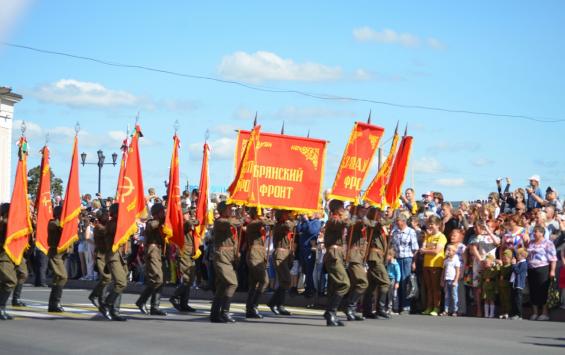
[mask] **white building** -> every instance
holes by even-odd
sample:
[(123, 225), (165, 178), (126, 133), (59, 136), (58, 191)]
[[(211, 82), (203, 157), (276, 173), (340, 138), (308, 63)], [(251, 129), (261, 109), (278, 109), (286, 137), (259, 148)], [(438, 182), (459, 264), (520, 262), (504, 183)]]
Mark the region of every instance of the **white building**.
[(12, 134), (14, 105), (22, 99), (21, 95), (12, 92), (10, 88), (0, 87), (0, 202), (9, 202), (11, 197), (11, 174)]

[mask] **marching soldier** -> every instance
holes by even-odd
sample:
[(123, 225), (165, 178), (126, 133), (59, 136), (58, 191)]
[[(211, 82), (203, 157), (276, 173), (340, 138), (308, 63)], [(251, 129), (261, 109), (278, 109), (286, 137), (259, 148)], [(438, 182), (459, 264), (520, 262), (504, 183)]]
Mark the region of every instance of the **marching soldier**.
[(0, 320), (10, 320), (14, 318), (6, 313), (6, 305), (12, 291), (15, 287), (17, 283), (16, 269), (15, 265), (5, 251), (4, 247), (7, 231), (8, 216), (10, 205), (9, 203), (5, 203), (0, 206)]
[(110, 219), (106, 225), (105, 242), (106, 253), (105, 257), (106, 267), (110, 274), (113, 284), (113, 288), (108, 295), (103, 303), (99, 305), (100, 310), (104, 317), (110, 320), (119, 321), (126, 321), (127, 319), (121, 315), (119, 311), (121, 300), (121, 296), (127, 285), (127, 264), (124, 256), (125, 246), (121, 246), (116, 252), (112, 251), (116, 231), (119, 205), (114, 202), (109, 209)]
[[(152, 219), (147, 220), (144, 232), (145, 242), (145, 272), (147, 285), (136, 302), (136, 304), (142, 313), (146, 314), (164, 316), (168, 314), (164, 311), (160, 310), (160, 297), (164, 282), (162, 266), (162, 260), (164, 241), (164, 235), (162, 230), (166, 216), (164, 206), (160, 203), (156, 203), (151, 208)], [(151, 296), (151, 303), (150, 310), (147, 310), (146, 302)]]
[(176, 309), (181, 312), (195, 312), (196, 310), (189, 305), (190, 289), (195, 277), (195, 268), (196, 268), (194, 260), (198, 258), (201, 253), (199, 249), (195, 251), (194, 248), (194, 236), (195, 228), (200, 222), (192, 217), (188, 211), (184, 216), (185, 221), (184, 226), (184, 246), (179, 257), (179, 270), (182, 276), (182, 284), (177, 287), (173, 296), (169, 300)]
[(65, 312), (60, 303), (64, 286), (68, 279), (67, 271), (66, 269), (64, 260), (66, 251), (60, 253), (57, 251), (62, 232), (62, 228), (60, 225), (60, 219), (62, 211), (62, 206), (58, 206), (53, 209), (53, 219), (48, 222), (48, 252), (49, 264), (53, 273), (53, 277), (51, 291), (49, 299), (48, 312)]
[(210, 321), (214, 323), (234, 323), (235, 321), (229, 313), (231, 300), (236, 290), (238, 283), (236, 272), (237, 264), (239, 257), (238, 233), (237, 229), (242, 223), (231, 216), (231, 206), (222, 201), (216, 206), (220, 217), (215, 220), (213, 233), (215, 278), (216, 284), (216, 290), (212, 305), (210, 317)]
[(269, 282), (267, 271), (267, 255), (265, 242), (266, 232), (265, 226), (272, 226), (274, 223), (270, 220), (258, 216), (257, 208), (250, 208), (248, 212), (250, 220), (246, 227), (247, 257), (249, 288), (246, 306), (246, 318), (253, 318), (262, 319), (263, 317), (258, 310), (258, 305), (259, 299), (266, 289)]
[[(369, 285), (364, 297), (363, 304), (363, 317), (375, 319), (381, 317), (386, 319), (390, 318), (384, 310), (386, 305), (386, 297), (390, 284), (388, 273), (386, 269), (386, 263), (387, 245), (386, 234), (380, 222), (375, 222), (379, 219), (376, 213), (379, 213), (376, 208), (370, 208), (367, 218), (373, 222), (368, 230), (369, 239), (369, 248), (367, 257), (368, 271), (367, 270)], [(376, 289), (378, 293), (378, 313), (373, 312), (373, 296)]]
[(353, 220), (353, 224), (348, 231), (348, 244), (351, 248), (347, 252), (349, 257), (347, 269), (350, 281), (350, 289), (344, 314), (345, 313), (348, 321), (361, 321), (365, 319), (356, 313), (356, 307), (358, 302), (365, 292), (368, 286), (367, 273), (364, 264), (364, 257), (367, 246), (366, 234), (367, 230), (368, 222), (366, 218), (367, 210), (364, 206), (359, 205), (355, 208), (356, 214)]
[(291, 277), (290, 270), (292, 266), (293, 256), (294, 231), (295, 223), (290, 220), (290, 211), (286, 210), (277, 210), (275, 213), (276, 223), (273, 229), (273, 242), (275, 250), (274, 255), (276, 276), (278, 281), (279, 287), (277, 288), (268, 304), (272, 312), (276, 315), (284, 315), (288, 316), (292, 314), (284, 307), (286, 294), (291, 285)]
[(109, 220), (109, 217), (106, 211), (101, 209), (97, 211), (96, 218), (96, 223), (94, 227), (93, 233), (95, 248), (95, 261), (99, 276), (100, 277), (98, 282), (89, 296), (89, 299), (95, 307), (100, 309), (100, 305), (104, 302), (104, 294), (106, 289), (112, 280), (111, 275), (106, 268), (105, 256), (107, 252), (105, 240), (106, 230), (106, 226)]
[(324, 257), (324, 265), (328, 274), (328, 303), (324, 317), (327, 322), (327, 326), (345, 326), (337, 317), (337, 310), (340, 305), (343, 298), (347, 293), (350, 287), (349, 279), (344, 266), (344, 260), (343, 239), (344, 231), (349, 223), (344, 207), (343, 202), (335, 199), (329, 203), (330, 215), (325, 227), (324, 241), (326, 249), (326, 253)]

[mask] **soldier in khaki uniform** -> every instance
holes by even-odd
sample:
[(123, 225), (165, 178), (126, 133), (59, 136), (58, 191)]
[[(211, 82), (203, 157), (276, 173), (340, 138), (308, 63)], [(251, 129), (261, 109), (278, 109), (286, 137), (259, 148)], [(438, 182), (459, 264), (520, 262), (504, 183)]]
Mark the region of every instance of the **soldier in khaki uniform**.
[(62, 211), (62, 206), (58, 206), (53, 209), (53, 219), (48, 222), (48, 251), (49, 265), (53, 273), (52, 285), (49, 300), (48, 312), (65, 312), (60, 303), (64, 286), (68, 279), (67, 271), (65, 265), (64, 260), (66, 252), (65, 251), (58, 253), (57, 249), (59, 244), (62, 232), (62, 228), (60, 225), (60, 219)]
[(199, 224), (198, 220), (193, 218), (188, 211), (184, 215), (185, 222), (184, 225), (184, 246), (179, 256), (179, 271), (181, 274), (182, 284), (177, 287), (173, 296), (171, 296), (169, 300), (176, 309), (181, 312), (195, 312), (196, 310), (189, 305), (190, 290), (195, 278), (195, 270), (196, 268), (194, 260), (200, 256), (200, 250), (194, 251), (194, 235), (195, 227)]
[(258, 217), (257, 208), (250, 208), (248, 212), (250, 220), (246, 227), (247, 258), (249, 285), (248, 295), (246, 305), (246, 318), (253, 318), (262, 319), (263, 317), (258, 310), (258, 303), (259, 299), (266, 289), (269, 282), (267, 271), (267, 267), (266, 236), (266, 226), (270, 226), (274, 225), (273, 221), (262, 217)]
[(96, 308), (100, 308), (100, 304), (103, 304), (105, 290), (112, 281), (111, 275), (106, 268), (105, 256), (107, 252), (105, 240), (106, 230), (106, 226), (109, 220), (109, 217), (106, 210), (98, 210), (96, 216), (96, 223), (94, 227), (93, 234), (95, 249), (95, 261), (99, 276), (99, 280), (98, 282), (89, 296), (89, 299)]
[[(375, 208), (370, 208), (368, 215), (368, 219), (373, 222), (367, 231), (367, 235), (370, 236), (368, 255), (367, 259), (368, 269), (367, 273), (368, 275), (369, 286), (365, 294), (363, 302), (363, 315), (367, 318), (377, 319), (379, 316), (386, 319), (390, 318), (384, 310), (386, 305), (386, 297), (390, 284), (390, 282), (386, 268), (386, 256), (388, 248), (387, 243), (386, 234), (379, 220), (379, 216), (380, 212)], [(378, 313), (373, 313), (373, 297), (376, 290), (378, 293)]]
[(215, 280), (216, 282), (216, 290), (212, 305), (210, 317), (210, 321), (214, 323), (235, 323), (229, 312), (231, 300), (236, 290), (238, 283), (236, 272), (237, 264), (239, 259), (238, 240), (238, 229), (241, 225), (241, 221), (231, 217), (231, 206), (222, 201), (217, 206), (220, 217), (215, 220), (213, 232)]
[(113, 288), (99, 308), (102, 314), (108, 319), (116, 321), (126, 321), (127, 319), (121, 315), (119, 311), (121, 300), (121, 295), (127, 286), (127, 263), (124, 255), (125, 251), (125, 246), (121, 246), (116, 252), (112, 251), (116, 230), (119, 204), (113, 203), (109, 209), (110, 219), (106, 226), (105, 241), (106, 251), (105, 260), (107, 269), (111, 275), (113, 284)]
[(291, 277), (290, 270), (292, 267), (295, 238), (294, 237), (294, 230), (296, 223), (290, 219), (290, 211), (286, 210), (277, 210), (275, 213), (276, 223), (273, 228), (273, 233), (274, 255), (276, 276), (278, 281), (279, 286), (273, 295), (268, 305), (275, 315), (292, 315), (284, 306), (285, 302), (286, 294), (291, 285)]
[(367, 232), (368, 220), (366, 219), (367, 209), (361, 205), (355, 207), (356, 215), (353, 219), (352, 223), (347, 232), (348, 244), (351, 248), (348, 252), (348, 262), (347, 269), (350, 281), (350, 288), (345, 309), (345, 313), (348, 321), (361, 321), (365, 319), (356, 313), (356, 307), (358, 302), (365, 292), (368, 286), (367, 273), (364, 264), (364, 257), (367, 246)]
[(5, 203), (0, 206), (0, 320), (9, 320), (13, 319), (10, 315), (6, 313), (6, 305), (12, 291), (17, 284), (16, 267), (15, 265), (6, 253), (4, 247), (7, 231), (8, 216), (10, 205), (9, 203)]
[(343, 237), (345, 229), (348, 227), (349, 223), (344, 207), (343, 202), (338, 200), (332, 200), (329, 205), (330, 215), (325, 227), (324, 241), (326, 249), (326, 253), (324, 257), (324, 265), (328, 274), (328, 304), (324, 316), (328, 326), (345, 326), (337, 317), (337, 310), (340, 305), (343, 298), (347, 293), (350, 287), (350, 282), (344, 266), (345, 253), (343, 247)]
[[(160, 297), (164, 282), (162, 266), (162, 260), (164, 241), (163, 227), (166, 216), (164, 206), (160, 203), (156, 203), (151, 208), (152, 219), (147, 220), (144, 232), (145, 252), (145, 278), (146, 286), (136, 303), (142, 313), (152, 315), (167, 316), (166, 312), (160, 310)], [(147, 310), (146, 302), (151, 296), (151, 303), (150, 310)]]

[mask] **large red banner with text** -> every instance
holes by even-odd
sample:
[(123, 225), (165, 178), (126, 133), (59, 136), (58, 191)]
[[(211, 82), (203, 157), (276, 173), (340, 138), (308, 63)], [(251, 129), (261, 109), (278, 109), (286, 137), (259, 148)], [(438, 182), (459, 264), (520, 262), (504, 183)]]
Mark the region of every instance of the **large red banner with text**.
[[(251, 174), (243, 175), (249, 178), (238, 181), (238, 196), (232, 196), (231, 201), (251, 206), (294, 210), (308, 212), (317, 211), (321, 209), (320, 197), (324, 173), (326, 141), (323, 140), (260, 132), (255, 143), (254, 154), (249, 155), (254, 158), (254, 164), (249, 164), (252, 170)], [(238, 169), (250, 136), (250, 131), (241, 130), (238, 135), (235, 160), (235, 168)]]
[(343, 154), (342, 158), (331, 192), (331, 198), (346, 201), (358, 201), (363, 182), (364, 181), (381, 138), (384, 132), (384, 128), (366, 123), (356, 122), (351, 133), (350, 137)]

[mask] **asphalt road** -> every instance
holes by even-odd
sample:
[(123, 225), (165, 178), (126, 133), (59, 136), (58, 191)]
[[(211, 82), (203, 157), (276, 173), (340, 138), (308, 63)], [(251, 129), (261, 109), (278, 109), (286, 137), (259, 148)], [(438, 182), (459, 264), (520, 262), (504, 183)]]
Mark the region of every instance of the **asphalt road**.
[(48, 289), (25, 287), (22, 296), (29, 306), (21, 308), (9, 308), (9, 312), (17, 318), (12, 321), (0, 321), (0, 354), (178, 354), (296, 354), (465, 354), (563, 354), (565, 349), (565, 328), (563, 323), (466, 318), (435, 318), (417, 315), (398, 316), (390, 320), (368, 320), (361, 322), (348, 322), (346, 327), (326, 328), (321, 311), (293, 307), (295, 315), (288, 317), (276, 317), (262, 309), (267, 316), (264, 320), (245, 320), (243, 316), (244, 304), (234, 304), (232, 310), (239, 322), (235, 324), (212, 324), (208, 320), (209, 301), (192, 302), (198, 313), (189, 315), (177, 313), (164, 298), (162, 306), (170, 313), (165, 317), (143, 316), (133, 305), (137, 295), (127, 294), (123, 296), (122, 312), (130, 319), (126, 322), (105, 321), (87, 301), (88, 290), (64, 290), (63, 302), (66, 312), (60, 315), (46, 313)]

